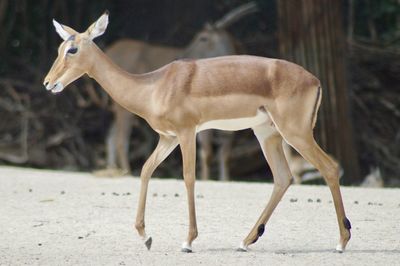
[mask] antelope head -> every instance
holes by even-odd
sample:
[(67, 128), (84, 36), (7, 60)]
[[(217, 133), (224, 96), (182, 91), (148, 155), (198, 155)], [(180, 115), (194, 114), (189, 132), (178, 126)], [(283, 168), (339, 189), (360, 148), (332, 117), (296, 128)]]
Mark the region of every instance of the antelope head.
[(206, 24), (203, 29), (203, 30), (196, 34), (196, 35), (185, 51), (182, 55), (184, 57), (193, 57), (200, 58), (213, 57), (222, 55), (233, 54), (235, 53), (235, 49), (233, 40), (229, 33), (226, 30), (218, 28), (211, 24)]
[(242, 18), (259, 10), (255, 2), (250, 2), (233, 9), (213, 24), (206, 24), (202, 30), (194, 38), (182, 55), (182, 57), (193, 57), (200, 58), (213, 57), (222, 55), (235, 54), (236, 48), (233, 39), (227, 31), (227, 28)]
[(92, 52), (89, 52), (97, 46), (93, 43), (93, 39), (103, 34), (107, 28), (108, 22), (108, 13), (107, 11), (83, 33), (79, 33), (73, 29), (59, 23), (53, 19), (53, 24), (56, 31), (64, 41), (60, 45), (58, 49), (58, 55), (51, 68), (45, 78), (43, 83), (47, 90), (51, 91), (53, 93), (59, 93), (68, 85), (80, 77), (88, 71), (95, 62), (91, 57)]

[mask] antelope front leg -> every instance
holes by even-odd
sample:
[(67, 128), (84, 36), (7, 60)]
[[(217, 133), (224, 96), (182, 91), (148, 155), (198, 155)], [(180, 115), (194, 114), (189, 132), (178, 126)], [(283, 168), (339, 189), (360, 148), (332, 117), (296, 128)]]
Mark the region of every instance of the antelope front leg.
[(176, 137), (168, 137), (160, 135), (160, 138), (157, 146), (151, 155), (145, 163), (142, 169), (141, 176), (141, 185), (139, 201), (138, 206), (135, 226), (139, 234), (142, 238), (147, 248), (150, 249), (152, 242), (152, 238), (146, 235), (145, 230), (145, 222), (144, 218), (145, 214), (145, 209), (147, 193), (148, 185), (150, 178), (152, 174), (156, 168), (174, 149), (177, 146), (178, 142)]
[(196, 141), (195, 134), (196, 134), (194, 129), (188, 129), (181, 132), (178, 136), (180, 144), (182, 154), (183, 166), (183, 172), (184, 180), (187, 192), (187, 196), (189, 213), (189, 229), (187, 239), (182, 245), (182, 252), (186, 252), (188, 253), (192, 252), (192, 241), (196, 238), (198, 234), (196, 220), (194, 189), (195, 181), (195, 174), (196, 152)]

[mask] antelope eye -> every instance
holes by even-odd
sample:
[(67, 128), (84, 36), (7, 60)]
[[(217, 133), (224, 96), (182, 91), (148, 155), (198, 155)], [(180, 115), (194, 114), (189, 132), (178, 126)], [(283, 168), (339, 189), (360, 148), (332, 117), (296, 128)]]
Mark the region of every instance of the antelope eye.
[(75, 54), (78, 50), (78, 48), (74, 47), (72, 47), (66, 52), (70, 54)]

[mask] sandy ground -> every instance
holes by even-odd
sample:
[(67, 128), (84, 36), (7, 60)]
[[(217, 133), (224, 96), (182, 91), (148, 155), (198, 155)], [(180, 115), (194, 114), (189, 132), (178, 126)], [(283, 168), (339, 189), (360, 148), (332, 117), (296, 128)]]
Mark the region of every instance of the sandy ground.
[(272, 189), (271, 184), (245, 183), (197, 182), (196, 188), (199, 237), (193, 244), (194, 254), (180, 253), (180, 246), (186, 235), (188, 220), (184, 183), (180, 180), (168, 180), (152, 179), (149, 190), (146, 220), (147, 231), (153, 238), (152, 250), (148, 252), (133, 228), (139, 189), (139, 178), (125, 178), (112, 179), (97, 178), (89, 174), (0, 167), (0, 265), (237, 265), (400, 265), (400, 189), (366, 189), (345, 187), (342, 191), (348, 216), (353, 225), (352, 238), (345, 253), (341, 254), (333, 252), (339, 235), (333, 206), (328, 188), (324, 186), (291, 186), (266, 227), (266, 232), (248, 253), (234, 251), (253, 225), (264, 207)]

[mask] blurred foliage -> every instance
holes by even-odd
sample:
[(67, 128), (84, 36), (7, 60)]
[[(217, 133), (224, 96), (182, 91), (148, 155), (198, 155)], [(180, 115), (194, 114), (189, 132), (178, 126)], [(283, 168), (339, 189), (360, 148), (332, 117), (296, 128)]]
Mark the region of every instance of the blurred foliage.
[(400, 44), (400, 23), (399, 19), (400, 9), (400, 4), (398, 0), (383, 0), (379, 1), (373, 0), (355, 0), (354, 6), (355, 10), (355, 34), (360, 37), (372, 39), (376, 42), (380, 42), (384, 44)]

